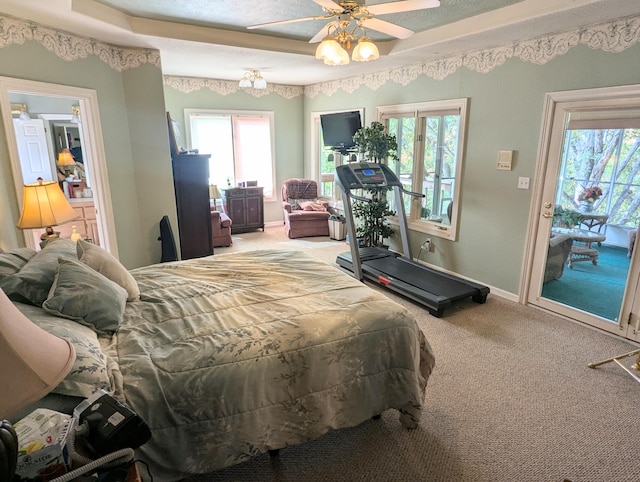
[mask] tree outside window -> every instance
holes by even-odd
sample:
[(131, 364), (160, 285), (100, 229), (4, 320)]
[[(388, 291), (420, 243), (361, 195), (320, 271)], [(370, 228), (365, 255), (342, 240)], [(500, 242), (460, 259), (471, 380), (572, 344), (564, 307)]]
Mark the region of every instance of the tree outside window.
[(591, 207), (594, 213), (608, 214), (608, 224), (633, 227), (637, 227), (640, 221), (640, 128), (593, 129), (572, 128), (570, 123), (565, 137), (561, 171), (559, 179), (556, 203), (565, 209), (584, 210), (585, 190), (597, 187), (603, 193), (593, 201)]

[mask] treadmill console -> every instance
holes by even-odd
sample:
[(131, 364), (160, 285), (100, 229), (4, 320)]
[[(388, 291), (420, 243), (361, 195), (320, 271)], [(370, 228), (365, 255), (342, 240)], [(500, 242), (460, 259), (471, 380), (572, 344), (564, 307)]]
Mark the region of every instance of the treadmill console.
[(381, 187), (403, 186), (396, 175), (385, 164), (356, 163), (339, 166), (335, 169), (339, 184), (344, 191), (348, 191), (352, 189), (365, 189)]

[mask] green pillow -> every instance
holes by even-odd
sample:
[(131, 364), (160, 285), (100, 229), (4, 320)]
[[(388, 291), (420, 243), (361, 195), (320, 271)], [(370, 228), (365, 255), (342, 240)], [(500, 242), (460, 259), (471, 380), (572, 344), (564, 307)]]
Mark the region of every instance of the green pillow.
[(125, 308), (127, 297), (127, 292), (117, 284), (78, 260), (67, 258), (60, 258), (57, 271), (47, 299), (42, 306), (45, 311), (51, 314), (73, 320), (91, 327), (100, 333), (111, 333), (117, 330)]
[(133, 277), (125, 267), (112, 255), (101, 247), (80, 239), (77, 243), (77, 256), (79, 260), (124, 288), (128, 294), (127, 301), (133, 301), (139, 299), (140, 293), (137, 283)]
[(30, 258), (28, 262), (16, 273), (6, 277), (0, 281), (0, 286), (5, 292), (9, 298), (15, 301), (27, 302), (40, 307), (46, 299), (54, 279), (60, 256), (76, 258), (76, 246), (74, 242), (68, 239), (57, 238), (48, 242), (43, 249)]
[(20, 271), (20, 270), (36, 253), (36, 251), (30, 248), (25, 247), (6, 251), (0, 251), (0, 280), (5, 278)]

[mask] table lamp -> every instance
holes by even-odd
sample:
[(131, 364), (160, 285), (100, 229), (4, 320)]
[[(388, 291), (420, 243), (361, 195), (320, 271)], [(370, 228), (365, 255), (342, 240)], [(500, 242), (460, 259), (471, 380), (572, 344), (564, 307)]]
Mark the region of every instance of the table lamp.
[(29, 229), (46, 228), (46, 232), (40, 237), (43, 241), (50, 238), (59, 237), (53, 230), (52, 226), (58, 225), (78, 218), (79, 216), (73, 209), (64, 195), (57, 182), (53, 181), (44, 181), (39, 177), (37, 182), (24, 185), (23, 192), (23, 206), (21, 215), (17, 227), (20, 229)]
[(209, 187), (209, 199), (213, 199), (213, 203), (214, 209), (218, 210), (217, 209), (216, 199), (217, 201), (217, 199), (222, 197), (217, 185), (210, 184)]
[[(36, 325), (20, 312), (0, 288), (0, 367), (0, 419), (11, 416), (43, 397), (52, 390), (61, 382), (71, 369), (75, 360), (75, 349), (69, 341), (50, 334)], [(17, 437), (10, 423), (6, 420), (1, 420), (0, 426), (3, 433), (0, 442), (4, 449), (0, 458), (0, 480), (12, 480), (17, 463)]]
[(69, 177), (71, 173), (71, 166), (75, 166), (75, 162), (74, 158), (72, 154), (68, 148), (64, 148), (58, 155), (58, 159), (57, 162), (58, 166), (62, 167), (65, 173), (65, 177)]

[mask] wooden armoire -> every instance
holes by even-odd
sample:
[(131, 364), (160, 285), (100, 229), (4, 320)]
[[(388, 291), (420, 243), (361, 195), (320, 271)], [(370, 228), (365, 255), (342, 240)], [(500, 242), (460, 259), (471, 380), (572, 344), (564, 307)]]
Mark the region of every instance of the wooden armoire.
[(174, 182), (177, 210), (178, 226), (181, 255), (181, 260), (207, 256), (213, 254), (213, 245), (209, 193), (209, 154), (185, 154), (174, 155), (172, 161)]

